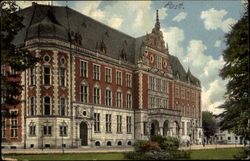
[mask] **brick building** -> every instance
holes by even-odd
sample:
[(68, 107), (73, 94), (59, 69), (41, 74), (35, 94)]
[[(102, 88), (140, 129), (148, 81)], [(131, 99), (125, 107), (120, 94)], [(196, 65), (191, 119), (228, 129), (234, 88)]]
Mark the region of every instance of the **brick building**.
[[(202, 141), (201, 118), (201, 85), (199, 80), (191, 74), (190, 69), (186, 72), (177, 57), (170, 54), (162, 33), (160, 29), (160, 24), (157, 12), (155, 25), (151, 33), (141, 37), (135, 38), (109, 27), (67, 7), (41, 5), (35, 4), (20, 11), (19, 14), (24, 16), (23, 22), (25, 26), (16, 37), (15, 43), (19, 47), (25, 48), (42, 60), (33, 68), (21, 73), (21, 82), (25, 87), (20, 98), (22, 102), (15, 110), (18, 115), (12, 118), (2, 120), (2, 146), (6, 147), (35, 148), (59, 148), (63, 146), (70, 148), (85, 146), (93, 147), (98, 146), (131, 146), (135, 140), (146, 140), (153, 134), (178, 137), (182, 143), (189, 141), (197, 145)], [(16, 136), (10, 133), (13, 122), (18, 123)]]

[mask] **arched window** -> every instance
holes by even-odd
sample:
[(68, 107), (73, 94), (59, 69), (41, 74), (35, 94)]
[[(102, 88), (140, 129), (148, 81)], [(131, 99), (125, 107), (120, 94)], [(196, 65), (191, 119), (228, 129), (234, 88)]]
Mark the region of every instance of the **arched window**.
[(49, 96), (45, 96), (44, 99), (43, 104), (44, 102), (44, 115), (51, 115), (51, 107), (50, 109), (51, 102), (51, 98)]
[(116, 93), (116, 103), (117, 107), (121, 108), (122, 106), (122, 91), (120, 90), (119, 89)]
[(36, 97), (32, 96), (30, 98), (30, 115), (33, 116), (35, 115), (35, 106), (36, 108), (35, 98)]
[(112, 146), (112, 145), (111, 141), (108, 141), (107, 144), (107, 146)]
[(99, 85), (95, 84), (97, 85), (95, 85), (93, 91), (94, 89), (93, 102), (95, 104), (100, 104), (100, 97), (101, 99), (100, 95), (101, 91), (100, 90)]
[(117, 145), (120, 146), (122, 145), (122, 142), (120, 141), (118, 141)]
[(130, 91), (128, 93), (127, 91), (126, 98), (126, 104), (127, 108), (131, 109), (132, 107), (132, 95)]
[(100, 146), (100, 142), (98, 141), (96, 141), (95, 144), (95, 146)]
[(127, 145), (128, 143), (128, 145), (132, 145), (131, 141), (128, 141)]
[(36, 134), (36, 126), (34, 122), (30, 122), (29, 127), (29, 135), (31, 136), (35, 136)]

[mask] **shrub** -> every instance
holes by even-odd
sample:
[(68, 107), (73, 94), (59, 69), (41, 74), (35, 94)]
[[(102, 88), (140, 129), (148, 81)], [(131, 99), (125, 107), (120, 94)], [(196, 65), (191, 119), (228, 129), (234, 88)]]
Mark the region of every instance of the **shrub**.
[(161, 149), (159, 145), (159, 143), (151, 141), (146, 142), (143, 146), (139, 147), (141, 148), (141, 151), (146, 152), (151, 150), (156, 151), (161, 151)]
[(173, 137), (169, 137), (169, 136), (167, 137), (159, 135), (153, 135), (155, 136), (151, 136), (151, 141), (153, 141), (158, 142), (161, 149), (167, 151), (174, 151), (178, 150), (179, 146), (179, 144), (180, 144), (178, 139)]
[(141, 147), (143, 147), (146, 143), (148, 141), (142, 140), (139, 140), (135, 141), (134, 145), (133, 145), (135, 149), (135, 151), (141, 151)]
[(244, 148), (243, 150), (238, 153), (239, 154), (234, 155), (234, 158), (237, 160), (249, 160), (250, 158), (250, 148)]
[(159, 152), (159, 151), (150, 150), (150, 151), (143, 153), (145, 152), (131, 152), (125, 153), (125, 158), (135, 160), (167, 160), (171, 157), (169, 157), (169, 153), (163, 151)]

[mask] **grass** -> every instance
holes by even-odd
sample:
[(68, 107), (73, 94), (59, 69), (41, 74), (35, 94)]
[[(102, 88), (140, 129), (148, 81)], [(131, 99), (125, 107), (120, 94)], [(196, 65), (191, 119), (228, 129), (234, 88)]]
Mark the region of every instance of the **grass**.
[[(4, 155), (4, 157), (10, 158), (14, 158), (20, 160), (125, 160), (124, 155), (124, 153), (78, 153), (70, 154), (66, 153), (68, 154), (22, 154), (24, 155), (18, 154)], [(241, 148), (232, 148), (230, 149), (217, 149), (197, 150), (192, 150), (191, 157), (192, 160), (220, 160), (224, 159), (225, 160), (234, 159), (233, 155), (234, 155), (241, 151), (243, 149)]]
[(196, 160), (205, 160), (203, 159), (210, 160), (234, 160), (234, 157), (232, 157), (244, 149), (240, 148), (231, 148), (229, 149), (214, 149), (198, 150), (193, 150), (191, 154), (191, 159)]

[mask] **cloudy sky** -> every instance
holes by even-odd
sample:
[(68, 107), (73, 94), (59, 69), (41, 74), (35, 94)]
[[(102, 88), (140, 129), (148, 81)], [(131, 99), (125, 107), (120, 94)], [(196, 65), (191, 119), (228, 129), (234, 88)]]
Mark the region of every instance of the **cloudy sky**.
[[(159, 17), (161, 25), (161, 29), (164, 35), (165, 42), (168, 43), (170, 54), (177, 56), (180, 60), (186, 70), (190, 68), (191, 73), (200, 79), (202, 84), (202, 107), (204, 111), (207, 110), (217, 114), (221, 112), (221, 109), (215, 108), (224, 102), (223, 94), (225, 93), (227, 81), (220, 78), (218, 74), (224, 63), (222, 56), (223, 51), (226, 47), (225, 42), (225, 36), (230, 30), (230, 26), (236, 23), (243, 14), (244, 10), (243, 0), (200, 1), (196, 0), (190, 1), (174, 1), (67, 1), (52, 1), (53, 5), (64, 6), (68, 5), (69, 7), (93, 18), (114, 28), (134, 37), (139, 37), (151, 32), (155, 22), (155, 18), (156, 10), (159, 9)], [(21, 8), (23, 8), (31, 5), (31, 1), (17, 1)], [(42, 1), (37, 1), (37, 3), (44, 4), (49, 4), (52, 2)]]

